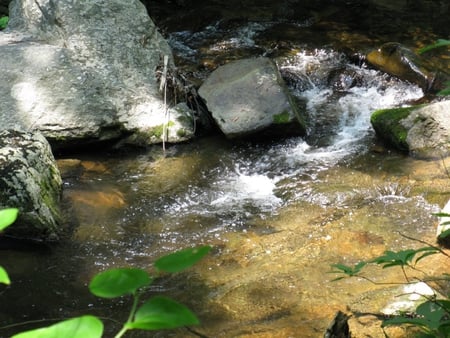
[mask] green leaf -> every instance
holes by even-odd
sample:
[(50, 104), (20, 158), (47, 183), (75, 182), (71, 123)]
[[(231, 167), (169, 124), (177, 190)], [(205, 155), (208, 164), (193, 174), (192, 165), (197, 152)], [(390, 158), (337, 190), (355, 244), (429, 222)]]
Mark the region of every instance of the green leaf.
[(409, 249), (400, 251), (396, 252), (390, 251), (385, 251), (384, 255), (377, 257), (369, 262), (375, 263), (382, 266), (382, 268), (386, 268), (394, 266), (404, 266), (409, 265), (417, 251), (412, 249)]
[(436, 94), (440, 96), (445, 96), (450, 95), (450, 82), (446, 82), (445, 84), (446, 88), (443, 89)]
[(167, 329), (171, 329), (186, 326), (199, 324), (198, 318), (185, 306), (169, 298), (162, 296), (156, 296), (146, 302), (138, 309), (132, 322), (125, 325), (128, 329), (156, 330)]
[[(367, 264), (367, 262), (363, 261), (356, 263), (353, 267), (341, 264), (336, 264), (330, 265), (334, 268), (338, 270), (333, 270), (328, 273), (342, 273), (348, 276), (349, 277), (357, 276), (361, 271)], [(342, 279), (346, 277), (345, 276), (343, 277), (338, 277), (332, 280), (333, 281), (337, 281)]]
[(113, 298), (128, 294), (133, 294), (140, 288), (148, 285), (151, 283), (151, 279), (147, 272), (144, 270), (136, 268), (115, 268), (100, 273), (95, 276), (90, 283), (89, 286), (90, 292), (99, 297), (106, 298)]
[(418, 50), (418, 53), (421, 54), (433, 49), (450, 45), (450, 40), (440, 39), (438, 39), (436, 43), (426, 46)]
[(0, 30), (5, 29), (9, 21), (9, 17), (8, 16), (4, 16), (0, 18)]
[(16, 208), (6, 208), (8, 209), (4, 209), (0, 210), (0, 231), (4, 230), (7, 227), (14, 223), (17, 218), (19, 210)]
[(416, 310), (417, 315), (418, 315), (427, 321), (427, 327), (433, 330), (438, 329), (441, 324), (442, 319), (448, 314), (442, 306), (438, 302), (434, 301), (426, 301), (418, 306)]
[(172, 273), (179, 272), (188, 268), (195, 264), (209, 252), (211, 248), (210, 246), (200, 246), (202, 247), (184, 249), (168, 255), (162, 257), (155, 261), (154, 265), (158, 270)]
[(437, 213), (432, 213), (432, 215), (439, 217), (450, 217), (450, 214), (443, 212), (439, 212)]
[(1, 266), (0, 267), (0, 283), (1, 283), (9, 285), (11, 283), (8, 275), (5, 269)]
[(450, 228), (442, 232), (438, 235), (438, 239), (444, 239), (450, 235)]
[(415, 259), (415, 264), (416, 264), (422, 259), (428, 256), (436, 254), (440, 252), (438, 248), (432, 247), (424, 247), (417, 250), (416, 249), (416, 254), (422, 253), (420, 256)]
[(69, 338), (101, 338), (103, 331), (103, 323), (96, 317), (88, 315), (66, 320), (47, 327), (28, 331), (15, 335), (11, 338), (62, 338), (60, 337)]

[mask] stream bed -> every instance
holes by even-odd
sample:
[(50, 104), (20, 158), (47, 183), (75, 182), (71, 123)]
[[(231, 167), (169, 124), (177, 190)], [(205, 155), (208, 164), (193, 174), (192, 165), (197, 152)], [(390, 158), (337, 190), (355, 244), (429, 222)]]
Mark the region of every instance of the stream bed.
[[(209, 256), (187, 272), (159, 278), (145, 295), (162, 294), (169, 295), (186, 304), (200, 317), (201, 325), (194, 330), (206, 337), (321, 337), (337, 311), (354, 312), (350, 322), (355, 337), (384, 337), (377, 314), (387, 301), (386, 285), (376, 285), (357, 278), (332, 282), (338, 276), (329, 273), (334, 263), (351, 264), (380, 255), (386, 250), (397, 250), (422, 246), (417, 242), (406, 239), (402, 233), (434, 244), (437, 219), (433, 215), (448, 201), (450, 184), (447, 170), (450, 160), (422, 161), (387, 149), (378, 142), (370, 125), (370, 114), (377, 109), (405, 105), (424, 96), (421, 89), (355, 62), (332, 46), (318, 47), (290, 41), (289, 52), (278, 53), (269, 42), (277, 35), (273, 22), (240, 22), (225, 31), (218, 21), (195, 34), (180, 30), (166, 33), (181, 66), (200, 82), (208, 72), (209, 58), (216, 61), (259, 55), (273, 55), (292, 93), (308, 112), (308, 137), (262, 142), (230, 141), (220, 136), (205, 136), (187, 144), (171, 145), (164, 153), (161, 147), (76, 154), (57, 159), (64, 179), (63, 206), (67, 221), (68, 236), (58, 245), (33, 251), (6, 250), (2, 252), (2, 263), (11, 275), (12, 286), (3, 291), (0, 318), (2, 325), (45, 319), (43, 326), (54, 320), (88, 313), (121, 321), (127, 319), (130, 299), (101, 300), (90, 295), (86, 286), (95, 273), (112, 267), (135, 266), (151, 270), (152, 262), (161, 255), (183, 248), (206, 244), (214, 247)], [(368, 272), (374, 281), (402, 282), (401, 271), (370, 268)], [(153, 334), (133, 332), (128, 337), (198, 337), (196, 333), (180, 329)], [(31, 327), (37, 323), (0, 330), (0, 338)], [(112, 336), (121, 326), (105, 318), (106, 337)], [(391, 337), (407, 337), (407, 331), (391, 328)], [(311, 21), (305, 20), (288, 26), (304, 29)], [(424, 268), (431, 274), (441, 269), (437, 263)], [(267, 32), (266, 43), (261, 42), (261, 32)], [(202, 63), (202, 67), (194, 69), (192, 65)]]

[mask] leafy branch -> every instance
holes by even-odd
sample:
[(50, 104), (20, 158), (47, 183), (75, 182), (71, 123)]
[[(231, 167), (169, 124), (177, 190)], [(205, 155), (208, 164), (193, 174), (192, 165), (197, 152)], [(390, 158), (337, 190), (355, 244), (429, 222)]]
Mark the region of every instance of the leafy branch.
[[(409, 278), (406, 272), (406, 267), (419, 271), (416, 267), (417, 263), (423, 259), (429, 256), (440, 253), (449, 258), (450, 256), (445, 251), (438, 247), (421, 240), (403, 234), (399, 234), (408, 239), (427, 245), (418, 249), (409, 249), (397, 251), (385, 251), (383, 255), (377, 257), (367, 261), (363, 261), (359, 262), (353, 266), (349, 266), (342, 264), (333, 264), (331, 273), (339, 273), (344, 275), (336, 278), (332, 281), (336, 281), (348, 277), (358, 277), (375, 284), (399, 284), (397, 283), (378, 283), (361, 274), (363, 270), (368, 264), (375, 264), (382, 267), (383, 269), (397, 266), (401, 268), (404, 277), (407, 283), (411, 283), (411, 278)], [(450, 328), (450, 301), (448, 298), (444, 299), (437, 299), (436, 296), (429, 297), (423, 296), (427, 300), (417, 307), (414, 315), (400, 316), (388, 319), (383, 321), (382, 327), (397, 325), (412, 325), (420, 329), (424, 335), (423, 337), (431, 338), (435, 337), (440, 338), (449, 338)], [(450, 275), (443, 273), (441, 280), (450, 281)], [(443, 239), (450, 234), (449, 229), (440, 234)], [(434, 216), (443, 217), (450, 217), (448, 213), (439, 213)], [(429, 280), (439, 280), (439, 278), (426, 278)], [(441, 224), (450, 224), (450, 222), (445, 222)]]
[[(129, 331), (137, 329), (144, 330), (162, 330), (200, 324), (198, 318), (184, 305), (164, 296), (155, 296), (140, 304), (140, 298), (144, 290), (152, 284), (156, 277), (150, 276), (147, 271), (137, 268), (116, 268), (97, 273), (89, 284), (89, 289), (92, 294), (102, 298), (111, 299), (128, 295), (132, 296), (133, 302), (127, 321), (123, 325), (120, 331), (114, 337), (119, 338)], [(44, 328), (36, 329), (14, 335), (12, 338), (33, 338), (37, 336), (44, 338), (57, 337), (86, 338), (98, 338), (102, 336), (103, 330), (103, 323), (98, 317), (87, 315), (69, 319)], [(195, 248), (188, 248), (164, 256), (153, 262), (158, 274), (180, 272), (192, 266), (205, 256), (211, 250), (208, 245)]]
[[(137, 329), (144, 330), (157, 330), (170, 329), (199, 324), (198, 318), (184, 305), (164, 296), (154, 296), (140, 305), (140, 299), (145, 289), (149, 287), (160, 274), (167, 273), (177, 273), (189, 268), (195, 264), (210, 252), (211, 246), (203, 246), (195, 248), (188, 248), (164, 256), (155, 261), (156, 276), (150, 276), (147, 271), (137, 268), (118, 268), (106, 270), (95, 275), (89, 285), (90, 292), (98, 297), (109, 299), (130, 295), (134, 300), (127, 320), (114, 338), (120, 338), (128, 331)], [(101, 338), (104, 326), (99, 317), (88, 315), (78, 317), (64, 320), (52, 325), (16, 334), (11, 338), (50, 338), (59, 337), (82, 338)], [(18, 215), (18, 208), (0, 209), (0, 232), (15, 222)], [(10, 279), (5, 269), (0, 266), (0, 283), (10, 284)]]

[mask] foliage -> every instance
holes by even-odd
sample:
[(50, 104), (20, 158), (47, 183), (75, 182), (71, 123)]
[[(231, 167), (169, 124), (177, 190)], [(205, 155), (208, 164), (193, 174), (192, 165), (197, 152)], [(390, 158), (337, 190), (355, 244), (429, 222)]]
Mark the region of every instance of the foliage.
[[(90, 292), (96, 296), (107, 299), (131, 295), (134, 300), (128, 319), (115, 337), (122, 337), (127, 331), (135, 329), (148, 330), (154, 330), (171, 329), (186, 326), (199, 324), (198, 318), (185, 306), (170, 298), (162, 296), (155, 296), (146, 301), (138, 308), (141, 292), (155, 280), (145, 270), (137, 268), (115, 268), (101, 272), (94, 276), (89, 285)], [(12, 338), (29, 338), (34, 337), (46, 338), (67, 337), (76, 338), (80, 337), (96, 338), (101, 337), (103, 330), (103, 324), (100, 319), (94, 316), (83, 316), (66, 320), (44, 328), (40, 328), (17, 334)], [(180, 272), (192, 266), (205, 256), (210, 250), (210, 246), (200, 246), (202, 247), (184, 249), (164, 256), (155, 261), (154, 265), (157, 271), (166, 272)]]
[[(8, 208), (6, 209), (0, 210), (0, 231), (2, 231), (12, 224), (14, 223), (17, 218), (19, 210), (16, 208)], [(6, 284), (9, 285), (10, 283), (10, 279), (8, 275), (6, 270), (1, 266), (0, 267), (0, 283)]]
[[(382, 327), (397, 325), (411, 325), (416, 327), (421, 331), (423, 337), (432, 338), (430, 337), (446, 338), (450, 338), (450, 300), (448, 297), (444, 299), (437, 299), (434, 297), (425, 297), (426, 301), (417, 307), (413, 316), (409, 315), (400, 315), (383, 321)], [(408, 276), (405, 268), (416, 269), (416, 264), (423, 259), (431, 255), (440, 254), (450, 258), (448, 254), (439, 248), (431, 245), (427, 245), (418, 249), (409, 249), (397, 251), (387, 251), (382, 255), (367, 261), (362, 261), (357, 263), (353, 266), (349, 266), (342, 264), (333, 264), (331, 273), (344, 274), (332, 280), (335, 281), (348, 277), (356, 277), (364, 279), (377, 285), (377, 283), (364, 275), (363, 270), (367, 265), (372, 264), (385, 268), (400, 267), (405, 278), (405, 284), (410, 283), (410, 279)], [(434, 214), (440, 217), (450, 217), (450, 214), (442, 213)], [(449, 274), (444, 274), (439, 278), (449, 280)], [(450, 231), (445, 231), (440, 236), (444, 237), (450, 235)], [(413, 239), (407, 236), (403, 236), (409, 239)], [(415, 240), (422, 243), (426, 243), (419, 240)], [(429, 275), (427, 279), (433, 279)]]
[(5, 29), (9, 21), (9, 17), (8, 16), (4, 16), (0, 18), (0, 30), (1, 30)]
[[(128, 317), (121, 330), (117, 333), (116, 338), (122, 337), (127, 331), (135, 329), (148, 330), (154, 330), (171, 329), (186, 326), (199, 324), (198, 318), (185, 306), (170, 298), (162, 296), (155, 296), (146, 301), (139, 307), (139, 299), (143, 291), (152, 284), (155, 278), (149, 275), (147, 271), (137, 268), (114, 268), (99, 273), (94, 276), (89, 285), (90, 292), (96, 296), (109, 299), (131, 295), (133, 299), (133, 304)], [(98, 338), (102, 336), (103, 330), (103, 323), (99, 318), (89, 315), (65, 320), (46, 327), (31, 330), (14, 335), (13, 338), (57, 338), (61, 337), (74, 338)], [(194, 265), (211, 251), (209, 245), (195, 248), (188, 248), (163, 256), (154, 262), (154, 267), (158, 273), (164, 272), (173, 273), (180, 272)], [(18, 209), (11, 208), (0, 210), (0, 231), (12, 224), (17, 219)], [(0, 267), (0, 283), (10, 284), (9, 276), (4, 268)]]
[[(440, 39), (438, 39), (435, 43), (424, 47), (419, 50), (419, 54), (422, 54), (434, 49), (443, 47), (450, 46), (450, 40)], [(438, 92), (438, 95), (445, 96), (450, 95), (450, 81), (448, 81), (444, 83), (445, 87), (445, 88)]]
[(440, 39), (439, 38), (436, 42), (436, 43), (426, 46), (418, 50), (419, 54), (421, 54), (436, 48), (447, 46), (450, 46), (450, 40)]
[(20, 333), (14, 336), (14, 338), (58, 338), (62, 337), (73, 338), (94, 338), (101, 337), (103, 330), (103, 324), (97, 317), (87, 315), (80, 317), (69, 319), (47, 327)]

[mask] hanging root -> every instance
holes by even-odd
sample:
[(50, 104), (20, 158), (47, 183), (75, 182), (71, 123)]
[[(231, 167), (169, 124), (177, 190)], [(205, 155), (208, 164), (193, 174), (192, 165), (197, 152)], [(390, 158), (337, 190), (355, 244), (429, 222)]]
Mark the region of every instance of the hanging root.
[(167, 65), (168, 56), (164, 56), (164, 63), (157, 67), (156, 72), (156, 76), (160, 85), (159, 89), (164, 97), (165, 110), (167, 110), (167, 104), (175, 105), (181, 102), (186, 102), (187, 106), (194, 112), (193, 121), (194, 134), (196, 130), (197, 119), (201, 118), (207, 111), (206, 107), (193, 85), (189, 83), (185, 76), (179, 73), (176, 68), (169, 68)]

